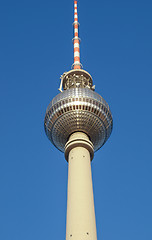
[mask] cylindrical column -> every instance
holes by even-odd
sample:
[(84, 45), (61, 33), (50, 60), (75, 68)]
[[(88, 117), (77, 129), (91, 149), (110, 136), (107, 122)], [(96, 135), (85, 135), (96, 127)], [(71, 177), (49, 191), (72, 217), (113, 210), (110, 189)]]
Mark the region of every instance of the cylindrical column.
[(92, 144), (89, 140), (88, 136), (80, 131), (76, 133), (72, 134), (69, 140), (66, 145), (65, 150), (65, 154), (66, 158), (68, 157), (68, 186), (67, 209), (67, 215), (66, 236), (66, 240), (97, 240), (96, 231), (96, 227), (94, 205), (93, 191), (92, 184), (91, 163), (91, 159), (93, 156), (93, 149)]

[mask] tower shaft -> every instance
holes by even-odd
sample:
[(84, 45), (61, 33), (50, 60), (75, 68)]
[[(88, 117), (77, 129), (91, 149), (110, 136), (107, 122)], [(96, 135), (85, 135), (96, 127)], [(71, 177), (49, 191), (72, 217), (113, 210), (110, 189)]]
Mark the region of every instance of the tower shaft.
[(66, 236), (66, 240), (97, 240), (96, 231), (95, 213), (94, 208), (94, 203), (92, 182), (91, 165), (91, 161), (90, 154), (93, 149), (91, 151), (91, 143), (87, 135), (81, 132), (76, 133), (72, 134), (66, 146), (65, 155), (69, 146), (68, 161), (68, 189), (67, 212), (67, 217)]

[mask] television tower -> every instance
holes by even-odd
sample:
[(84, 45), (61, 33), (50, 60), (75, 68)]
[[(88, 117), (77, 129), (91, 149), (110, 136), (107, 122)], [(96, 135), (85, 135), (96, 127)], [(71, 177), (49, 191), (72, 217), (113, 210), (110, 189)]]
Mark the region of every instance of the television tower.
[(82, 69), (82, 65), (80, 62), (80, 39), (78, 35), (79, 23), (78, 24), (77, 0), (74, 0), (74, 21), (73, 25), (74, 29), (74, 36), (73, 40), (74, 50), (74, 62), (70, 71), (66, 72), (61, 76), (60, 93), (56, 96), (53, 99), (47, 108), (44, 123), (45, 131), (47, 136), (54, 146), (65, 154), (65, 158), (68, 162), (68, 180), (67, 205), (66, 240), (97, 240), (94, 206), (94, 202), (92, 185), (91, 164), (95, 151), (102, 147), (109, 137), (111, 133), (113, 124), (112, 115), (108, 105), (104, 99), (100, 95), (95, 92), (91, 75), (86, 71)]

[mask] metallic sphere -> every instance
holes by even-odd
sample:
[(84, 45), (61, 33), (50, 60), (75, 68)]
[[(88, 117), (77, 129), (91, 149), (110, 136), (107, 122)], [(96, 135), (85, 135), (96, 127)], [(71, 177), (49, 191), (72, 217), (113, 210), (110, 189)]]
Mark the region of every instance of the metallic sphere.
[(81, 131), (87, 134), (92, 142), (94, 147), (94, 151), (96, 151), (106, 142), (110, 135), (112, 130), (113, 124), (112, 115), (110, 111), (109, 107), (105, 100), (98, 94), (92, 90), (87, 87), (81, 88), (83, 87), (75, 88), (70, 88), (65, 90), (57, 95), (51, 102), (47, 108), (45, 117), (44, 124), (46, 134), (49, 139), (60, 151), (64, 152), (65, 145), (68, 140), (70, 135), (75, 132)]

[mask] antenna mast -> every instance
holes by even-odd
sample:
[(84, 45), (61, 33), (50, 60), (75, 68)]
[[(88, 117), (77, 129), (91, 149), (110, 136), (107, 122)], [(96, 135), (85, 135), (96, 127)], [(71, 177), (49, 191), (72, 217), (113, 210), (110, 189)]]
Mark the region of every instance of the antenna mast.
[(73, 40), (74, 48), (74, 62), (72, 66), (72, 68), (76, 69), (80, 69), (82, 68), (82, 64), (80, 62), (80, 38), (78, 36), (78, 30), (80, 23), (79, 25), (78, 19), (77, 4), (77, 0), (74, 0), (74, 21), (73, 25), (74, 29), (74, 36)]

